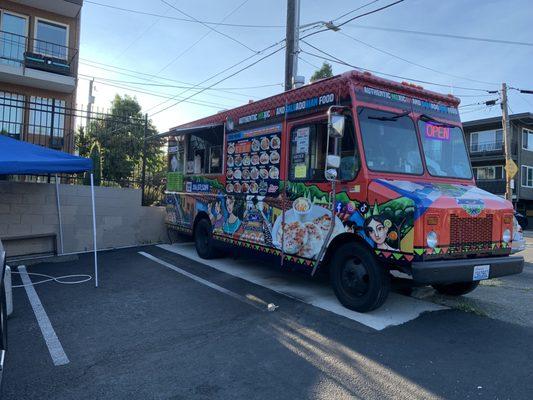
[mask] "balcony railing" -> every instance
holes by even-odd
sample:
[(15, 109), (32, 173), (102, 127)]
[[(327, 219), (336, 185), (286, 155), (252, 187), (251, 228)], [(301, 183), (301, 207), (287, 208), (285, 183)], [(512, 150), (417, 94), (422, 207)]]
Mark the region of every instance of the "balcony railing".
[(74, 75), (71, 66), (78, 53), (77, 49), (55, 43), (49, 42), (4, 31), (0, 31), (0, 64), (4, 64), (16, 66), (23, 66), (27, 67), (65, 75)]
[(492, 141), (488, 142), (472, 143), (470, 146), (470, 152), (473, 153), (482, 153), (497, 152), (502, 150), (503, 148), (503, 141)]

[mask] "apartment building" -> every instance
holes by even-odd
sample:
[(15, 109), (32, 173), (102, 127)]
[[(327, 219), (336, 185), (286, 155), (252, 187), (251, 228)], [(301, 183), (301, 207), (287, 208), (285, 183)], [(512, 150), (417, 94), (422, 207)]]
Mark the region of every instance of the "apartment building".
[(74, 118), (69, 110), (75, 106), (80, 35), (80, 17), (83, 0), (0, 0), (0, 133), (21, 140), (68, 152), (74, 152)]
[[(490, 118), (464, 122), (463, 125), (475, 177), (479, 187), (490, 192), (503, 196), (505, 192), (505, 169), (504, 142), (501, 117)], [(513, 201), (516, 205), (517, 210), (533, 218), (533, 113), (521, 113), (510, 115), (511, 135), (511, 154), (514, 161), (519, 166), (519, 170), (514, 179)]]

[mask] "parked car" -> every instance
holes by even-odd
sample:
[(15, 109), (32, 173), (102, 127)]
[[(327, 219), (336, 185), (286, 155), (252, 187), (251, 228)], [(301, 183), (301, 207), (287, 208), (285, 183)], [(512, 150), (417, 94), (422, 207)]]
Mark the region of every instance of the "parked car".
[(6, 258), (6, 254), (3, 245), (0, 239), (0, 306), (0, 386), (1, 384), (3, 374), (5, 357), (7, 349), (7, 320), (6, 299), (4, 283), (4, 280), (6, 264), (5, 260)]
[(522, 230), (526, 230), (528, 226), (528, 218), (522, 214), (516, 211), (514, 211), (514, 215), (520, 226), (521, 226)]

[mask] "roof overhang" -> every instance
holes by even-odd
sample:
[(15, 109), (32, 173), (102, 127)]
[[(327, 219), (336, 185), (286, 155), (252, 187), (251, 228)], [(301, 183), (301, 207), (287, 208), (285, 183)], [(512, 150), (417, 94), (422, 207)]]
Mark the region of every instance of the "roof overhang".
[(83, 4), (83, 0), (18, 0), (17, 3), (21, 4), (38, 9), (48, 11), (60, 15), (73, 18), (77, 16), (81, 9)]
[(149, 137), (145, 140), (151, 140), (159, 138), (173, 136), (177, 136), (189, 134), (208, 129), (223, 128), (225, 124), (206, 124), (208, 125), (194, 126), (195, 127), (174, 128), (167, 132), (161, 133)]

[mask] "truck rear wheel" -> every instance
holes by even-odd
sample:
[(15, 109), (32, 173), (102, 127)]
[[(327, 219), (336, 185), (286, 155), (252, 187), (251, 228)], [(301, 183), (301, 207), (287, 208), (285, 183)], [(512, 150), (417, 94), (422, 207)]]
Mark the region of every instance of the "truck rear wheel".
[(355, 311), (362, 312), (367, 312), (379, 308), (385, 301), (390, 290), (390, 276), (386, 270), (375, 258), (372, 252), (362, 244), (353, 242), (341, 245), (335, 252), (332, 258), (330, 266), (330, 279), (335, 293), (339, 301), (346, 307)]
[(203, 218), (197, 222), (194, 231), (194, 237), (195, 247), (198, 254), (201, 258), (206, 259), (211, 259), (216, 258), (219, 254), (219, 252), (215, 245), (215, 241), (212, 235), (212, 227), (210, 222), (207, 218)]
[(471, 292), (478, 287), (480, 281), (474, 281), (470, 282), (461, 282), (449, 284), (437, 284), (431, 285), (438, 293), (446, 295), (455, 296), (460, 296)]

